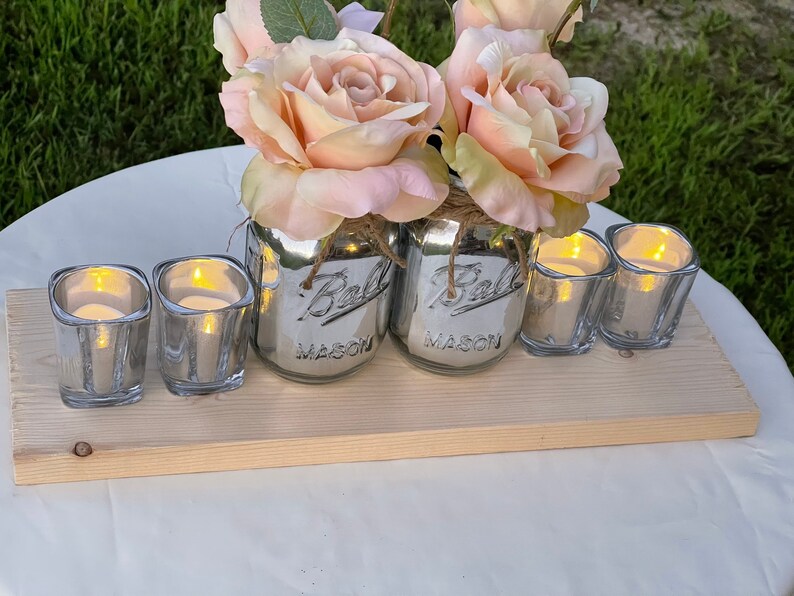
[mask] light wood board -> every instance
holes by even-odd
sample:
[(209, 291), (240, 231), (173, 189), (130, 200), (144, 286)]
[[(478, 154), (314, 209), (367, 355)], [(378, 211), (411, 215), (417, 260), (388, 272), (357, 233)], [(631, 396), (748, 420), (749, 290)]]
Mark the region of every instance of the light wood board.
[[(163, 386), (150, 340), (144, 398), (135, 405), (107, 409), (75, 410), (64, 407), (58, 395), (52, 321), (45, 289), (8, 291), (7, 303), (14, 470), (17, 485), (140, 476), (360, 461), (751, 436), (757, 428), (760, 412), (694, 307), (688, 303), (674, 343), (669, 349), (622, 355), (600, 342), (590, 354), (573, 357), (531, 358), (517, 344), (499, 366), (473, 376), (454, 378), (431, 375), (408, 365), (387, 340), (370, 366), (349, 379), (325, 386), (300, 385), (274, 377), (252, 353), (247, 364), (245, 385), (236, 392), (193, 398), (174, 397)], [(82, 458), (74, 454), (77, 442), (88, 443), (94, 452)]]

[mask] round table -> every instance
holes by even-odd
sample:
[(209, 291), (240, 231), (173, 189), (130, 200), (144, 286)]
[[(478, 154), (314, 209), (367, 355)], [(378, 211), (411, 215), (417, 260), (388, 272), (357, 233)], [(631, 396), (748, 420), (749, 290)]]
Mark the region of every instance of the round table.
[[(0, 435), (0, 594), (130, 594), (331, 593), (335, 594), (718, 593), (788, 593), (794, 586), (794, 381), (781, 355), (738, 301), (708, 275), (700, 273), (691, 297), (762, 411), (758, 435), (749, 439), (611, 447), (291, 468), (21, 487), (13, 485), (10, 432)], [(0, 301), (9, 288), (44, 287), (52, 271), (64, 266), (97, 261), (133, 264), (149, 272), (158, 261), (181, 255), (225, 252), (230, 232), (246, 217), (238, 204), (240, 178), (252, 152), (242, 146), (186, 154), (127, 169), (82, 186), (33, 211), (0, 233)], [(10, 429), (6, 332), (0, 331), (0, 428)], [(595, 205), (589, 227), (599, 232), (623, 218)], [(235, 235), (231, 253), (243, 256), (243, 233)]]

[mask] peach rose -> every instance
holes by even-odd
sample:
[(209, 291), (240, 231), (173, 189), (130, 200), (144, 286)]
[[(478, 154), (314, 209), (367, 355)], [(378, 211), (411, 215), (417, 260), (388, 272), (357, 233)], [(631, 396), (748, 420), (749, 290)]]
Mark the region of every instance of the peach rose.
[(445, 136), (442, 152), (450, 165), (457, 171), (475, 202), (491, 217), (501, 223), (532, 231), (541, 228), (555, 235), (568, 235), (583, 225), (589, 215), (585, 203), (604, 199), (618, 180), (622, 162), (603, 122), (607, 109), (608, 95), (605, 85), (589, 78), (570, 78), (562, 64), (548, 53), (545, 32), (528, 30), (505, 31), (489, 26), (483, 29), (470, 28), (463, 32), (449, 60), (442, 68), (450, 100), (441, 123)]
[[(230, 74), (234, 74), (251, 58), (264, 49), (274, 45), (262, 17), (259, 0), (227, 0), (225, 12), (216, 14), (213, 22), (214, 46), (223, 56), (224, 66)], [(382, 12), (366, 10), (359, 2), (353, 2), (345, 6), (338, 14), (329, 3), (328, 5), (335, 17), (339, 26), (370, 32), (378, 25), (383, 16)]]
[(443, 157), (425, 142), (445, 109), (445, 88), (435, 68), (416, 62), (383, 38), (365, 32), (343, 29), (334, 41), (321, 41), (298, 37), (292, 42), (266, 51), (224, 85), (220, 96), (228, 125), (251, 146), (260, 150), (248, 166), (242, 181), (242, 201), (259, 224), (280, 229), (295, 240), (319, 239), (333, 232), (345, 218), (356, 218), (372, 212), (396, 222), (421, 218), (433, 211), (448, 195), (448, 173)]
[[(565, 13), (570, 0), (458, 0), (453, 7), (455, 22), (456, 38), (468, 27), (482, 28), (492, 23), (502, 30), (530, 29), (544, 30), (548, 33), (553, 31), (561, 18)], [(558, 40), (568, 42), (573, 38), (575, 24), (582, 21), (583, 11), (580, 6), (562, 30)]]

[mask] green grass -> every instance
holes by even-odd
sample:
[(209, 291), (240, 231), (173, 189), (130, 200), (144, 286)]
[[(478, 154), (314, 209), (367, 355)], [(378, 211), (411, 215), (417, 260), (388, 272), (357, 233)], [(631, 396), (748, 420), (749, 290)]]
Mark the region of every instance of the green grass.
[[(591, 25), (579, 26), (575, 41), (558, 52), (572, 74), (593, 76), (609, 85), (611, 98), (607, 124), (625, 162), (623, 178), (605, 205), (632, 219), (665, 221), (681, 228), (696, 242), (706, 270), (738, 295), (794, 368), (794, 250), (790, 233), (794, 224), (794, 69), (794, 39), (787, 29), (755, 35), (748, 25), (718, 12), (707, 16), (685, 0), (680, 15), (693, 42), (684, 49), (643, 47), (619, 31)], [(223, 3), (174, 0), (114, 0), (74, 3), (39, 0), (5, 0), (0, 6), (4, 29), (0, 43), (6, 66), (0, 73), (0, 184), (5, 191), (0, 207), (0, 229), (53, 197), (94, 178), (131, 165), (174, 154), (239, 142), (225, 127), (216, 95), (225, 73), (211, 41), (211, 19)], [(448, 55), (451, 37), (447, 9), (441, 0), (401, 0), (392, 39), (415, 57), (436, 64)]]

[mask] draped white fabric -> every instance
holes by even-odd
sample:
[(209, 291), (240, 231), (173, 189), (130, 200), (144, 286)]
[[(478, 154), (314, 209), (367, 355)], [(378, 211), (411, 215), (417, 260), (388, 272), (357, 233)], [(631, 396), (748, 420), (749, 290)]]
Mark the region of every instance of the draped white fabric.
[[(702, 272), (691, 296), (763, 412), (757, 436), (749, 439), (565, 450), (376, 463), (366, 463), (21, 487), (13, 486), (4, 316), (0, 325), (0, 521), (0, 594), (390, 594), (664, 594), (703, 593), (728, 594), (789, 593), (794, 587), (794, 381), (781, 356), (749, 314), (725, 288)], [(12, 288), (45, 286), (51, 271), (63, 266), (96, 261), (128, 263), (149, 271), (157, 261), (180, 255), (223, 252), (232, 229), (246, 217), (236, 203), (241, 175), (252, 152), (237, 147), (187, 154), (124, 170), (80, 187), (34, 211), (0, 233), (0, 291)], [(599, 232), (622, 217), (595, 205), (589, 227)], [(236, 234), (231, 252), (242, 257), (243, 233)]]

